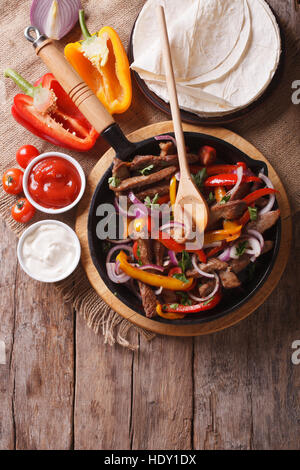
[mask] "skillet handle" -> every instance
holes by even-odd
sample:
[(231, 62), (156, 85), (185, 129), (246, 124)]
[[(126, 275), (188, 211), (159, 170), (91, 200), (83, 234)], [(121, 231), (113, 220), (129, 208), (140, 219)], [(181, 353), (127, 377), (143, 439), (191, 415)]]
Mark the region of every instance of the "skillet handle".
[[(62, 53), (57, 49), (52, 40), (40, 35), (38, 41), (32, 42), (36, 49), (36, 53), (42, 60), (58, 81), (82, 113), (99, 134), (100, 134), (115, 122), (113, 118), (101, 103), (96, 96), (67, 61)], [(25, 35), (28, 40), (26, 32), (31, 28), (27, 28)]]

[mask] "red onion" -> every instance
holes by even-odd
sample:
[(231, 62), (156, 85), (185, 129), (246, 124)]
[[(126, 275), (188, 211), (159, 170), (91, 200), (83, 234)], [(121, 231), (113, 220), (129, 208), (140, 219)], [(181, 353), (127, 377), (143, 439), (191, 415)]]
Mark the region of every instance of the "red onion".
[(256, 230), (247, 230), (247, 234), (248, 233), (256, 238), (257, 238), (260, 243), (261, 247), (262, 250), (264, 246), (264, 239), (261, 233)]
[(192, 257), (192, 262), (193, 266), (201, 276), (210, 278), (214, 278), (215, 276), (215, 274), (211, 274), (201, 270), (198, 265), (197, 260), (197, 256), (194, 254)]
[(245, 254), (246, 253), (252, 256), (255, 256), (256, 259), (261, 253), (261, 245), (259, 241), (255, 238), (253, 237), (249, 237), (248, 240), (250, 247), (245, 250)]
[(238, 189), (242, 181), (243, 175), (243, 167), (241, 166), (239, 166), (236, 171), (237, 177), (237, 181), (233, 188), (229, 191), (227, 192), (226, 196), (230, 196), (230, 197), (234, 196), (234, 195)]
[(222, 261), (227, 262), (230, 260), (230, 247), (227, 247), (218, 257), (218, 259)]
[(119, 283), (117, 284), (128, 282), (126, 281), (130, 280), (130, 276), (129, 276), (124, 273), (118, 274), (116, 271), (116, 263), (106, 263), (106, 268), (108, 276), (114, 283)]
[(176, 180), (179, 181), (180, 181), (180, 172), (177, 172), (175, 175)]
[[(266, 206), (260, 210), (259, 215), (262, 215), (270, 211), (272, 208), (275, 202), (275, 196), (274, 194), (270, 194), (269, 196), (269, 200)], [(269, 178), (261, 172), (260, 174), (259, 172), (259, 177), (263, 180), (268, 188), (274, 189), (274, 186)]]
[(146, 265), (138, 266), (139, 269), (144, 270), (151, 269), (156, 270), (160, 272), (164, 272), (164, 268), (160, 266), (152, 264), (148, 264)]
[(215, 286), (213, 290), (208, 296), (204, 297), (198, 297), (192, 294), (188, 291), (188, 294), (191, 299), (198, 302), (202, 302), (206, 301), (211, 298), (215, 295), (219, 288), (220, 284), (219, 276), (215, 273), (214, 273), (213, 277), (215, 277), (216, 281), (216, 282)]
[(66, 35), (74, 26), (78, 20), (79, 14), (79, 10), (82, 8), (80, 0), (34, 0), (31, 7), (30, 14), (31, 25), (36, 27), (43, 33), (53, 39), (60, 39)]
[(128, 239), (117, 240), (107, 239), (105, 240), (109, 242), (109, 243), (116, 244), (116, 245), (119, 244), (126, 244), (132, 241), (130, 238), (126, 238)]
[(171, 250), (168, 250), (168, 255), (169, 253), (170, 260), (173, 265), (178, 266), (178, 260), (177, 260), (175, 252)]
[(157, 295), (160, 295), (162, 293), (163, 287), (162, 286), (160, 287), (153, 292)]
[(160, 141), (167, 141), (165, 140), (169, 141), (171, 140), (176, 148), (177, 146), (176, 139), (173, 137), (169, 135), (161, 135), (157, 136), (154, 136), (155, 140)]
[(161, 226), (160, 229), (162, 231), (168, 231), (173, 228), (185, 228), (185, 225), (182, 223), (174, 221), (172, 221), (168, 223)]
[(134, 213), (131, 213), (132, 211), (132, 207), (129, 208), (129, 216), (132, 217), (137, 217), (148, 216), (149, 212), (146, 206), (135, 196), (133, 192), (128, 193), (128, 197), (130, 200), (134, 205)]
[(119, 251), (123, 249), (124, 250), (128, 251), (131, 254), (133, 254), (133, 249), (132, 247), (125, 244), (121, 244), (117, 246), (111, 248), (108, 253), (106, 259), (106, 263), (110, 263), (111, 262), (111, 258), (114, 253), (119, 250)]

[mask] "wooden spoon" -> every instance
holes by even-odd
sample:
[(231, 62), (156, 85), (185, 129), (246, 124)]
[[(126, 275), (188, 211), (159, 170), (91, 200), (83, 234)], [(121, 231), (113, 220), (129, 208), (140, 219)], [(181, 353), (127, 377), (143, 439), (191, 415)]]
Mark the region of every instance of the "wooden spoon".
[[(160, 26), (161, 40), (167, 86), (169, 95), (170, 105), (177, 147), (180, 172), (180, 180), (175, 203), (173, 210), (175, 221), (184, 222), (187, 218), (196, 225), (197, 231), (201, 238), (197, 237), (197, 241), (201, 243), (200, 249), (203, 245), (204, 231), (207, 225), (208, 219), (208, 207), (206, 202), (194, 182), (189, 169), (189, 165), (187, 160), (186, 149), (179, 107), (174, 74), (172, 63), (170, 46), (169, 42), (164, 9), (162, 6), (157, 6), (157, 14)], [(179, 237), (174, 233), (175, 237), (179, 241)]]

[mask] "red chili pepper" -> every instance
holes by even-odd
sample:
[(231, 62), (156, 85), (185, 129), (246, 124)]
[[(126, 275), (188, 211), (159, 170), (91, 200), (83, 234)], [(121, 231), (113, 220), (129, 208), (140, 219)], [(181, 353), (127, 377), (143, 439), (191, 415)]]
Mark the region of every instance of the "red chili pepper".
[[(218, 174), (220, 175), (213, 176), (206, 179), (204, 183), (204, 186), (208, 187), (219, 186), (233, 186), (236, 184), (237, 180), (237, 175), (235, 174)], [(251, 176), (245, 176), (242, 178), (242, 182), (261, 182), (261, 180), (259, 177)]]
[(174, 304), (164, 304), (162, 307), (164, 312), (171, 313), (178, 313), (182, 314), (197, 313), (202, 311), (209, 310), (213, 308), (217, 305), (218, 305), (221, 300), (222, 296), (221, 291), (218, 291), (212, 298), (210, 301), (202, 302), (201, 303), (189, 306), (184, 305), (180, 304), (174, 308)]
[[(14, 103), (11, 109), (12, 114), (15, 120), (32, 133), (55, 145), (80, 151), (87, 151), (93, 147), (99, 134), (94, 129), (75, 105), (52, 74), (48, 73), (39, 79), (33, 86), (11, 69), (5, 70), (5, 76), (12, 78), (15, 82), (27, 94), (17, 94), (14, 98)], [(37, 108), (34, 99), (39, 92), (43, 110)], [(51, 91), (48, 95), (43, 90)]]
[(261, 188), (263, 189), (259, 189), (247, 195), (243, 200), (248, 206), (258, 199), (266, 195), (277, 193), (280, 192), (276, 190), (271, 188)]

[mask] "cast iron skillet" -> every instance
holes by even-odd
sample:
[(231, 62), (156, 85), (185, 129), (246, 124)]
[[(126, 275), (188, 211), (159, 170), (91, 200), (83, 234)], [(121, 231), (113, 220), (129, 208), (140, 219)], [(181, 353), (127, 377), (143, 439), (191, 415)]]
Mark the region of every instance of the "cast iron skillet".
[[(271, 271), (278, 253), (280, 242), (281, 225), (280, 221), (265, 234), (267, 240), (274, 240), (274, 247), (272, 251), (264, 255), (255, 262), (255, 273), (248, 269), (239, 274), (242, 283), (241, 287), (231, 290), (223, 290), (223, 298), (219, 305), (213, 310), (187, 316), (181, 320), (168, 320), (157, 316), (152, 320), (164, 323), (173, 323), (183, 325), (193, 323), (205, 323), (227, 315), (247, 302), (263, 285)], [(99, 182), (92, 199), (88, 220), (88, 237), (90, 253), (94, 264), (100, 276), (110, 290), (115, 293), (122, 302), (141, 315), (145, 315), (142, 305), (129, 288), (124, 285), (114, 284), (107, 275), (105, 266), (106, 254), (103, 250), (103, 245), (96, 235), (96, 226), (101, 218), (96, 216), (96, 209), (102, 203), (113, 203), (114, 195), (107, 184), (112, 172), (112, 165), (105, 173)], [(195, 152), (203, 145), (210, 145), (216, 148), (219, 162), (233, 164), (239, 161), (244, 161), (247, 165), (256, 175), (262, 168), (267, 176), (268, 171), (267, 166), (264, 162), (252, 159), (232, 145), (218, 138), (204, 134), (191, 132), (185, 132), (185, 141), (191, 152)], [(122, 160), (130, 160), (136, 155), (150, 154), (159, 155), (159, 142), (152, 138), (136, 143), (129, 142), (126, 138), (117, 124), (113, 124), (101, 134), (117, 152), (117, 157)]]

